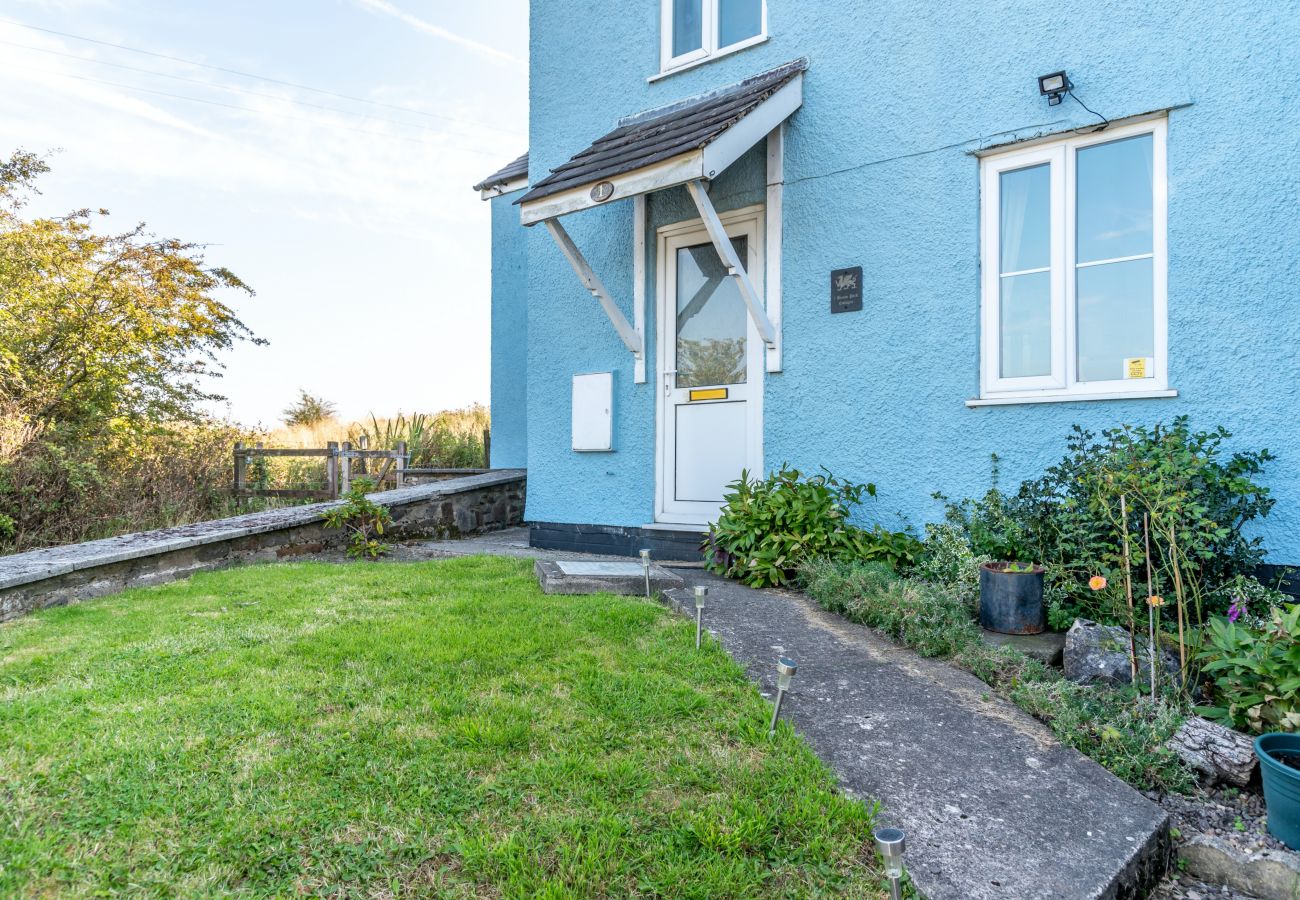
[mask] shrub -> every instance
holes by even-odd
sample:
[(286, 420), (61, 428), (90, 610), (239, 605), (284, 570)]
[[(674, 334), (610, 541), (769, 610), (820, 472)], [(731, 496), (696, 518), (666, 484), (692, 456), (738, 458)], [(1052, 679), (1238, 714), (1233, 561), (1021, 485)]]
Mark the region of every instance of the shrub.
[[(1176, 418), (1171, 425), (1125, 426), (1104, 431), (1100, 437), (1076, 426), (1068, 439), (1066, 456), (1038, 478), (1024, 482), (1014, 494), (1003, 493), (997, 486), (997, 461), (994, 457), (994, 487), (981, 498), (947, 503), (946, 524), (962, 533), (975, 555), (1003, 559), (1028, 559), (1046, 566), (1049, 618), (1054, 627), (1066, 626), (1076, 615), (1110, 623), (1124, 619), (1115, 602), (1122, 592), (1092, 592), (1086, 585), (1092, 575), (1102, 575), (1119, 585), (1124, 563), (1125, 529), (1135, 583), (1145, 583), (1149, 561), (1155, 594), (1179, 593), (1179, 613), (1200, 622), (1205, 611), (1227, 611), (1217, 587), (1253, 570), (1264, 557), (1260, 539), (1245, 536), (1246, 525), (1269, 512), (1274, 502), (1254, 479), (1274, 457), (1267, 450), (1227, 452), (1223, 445), (1232, 436), (1225, 428), (1193, 432), (1186, 417)], [(1143, 515), (1151, 522), (1151, 557), (1148, 562), (1142, 537)]]
[(812, 558), (882, 560), (891, 566), (908, 565), (917, 560), (920, 542), (905, 533), (890, 532), (878, 526), (868, 531), (849, 523), (853, 510), (875, 494), (875, 486), (842, 480), (830, 474), (806, 476), (799, 471), (785, 466), (763, 479), (750, 480), (748, 473), (743, 471), (740, 479), (728, 486), (724, 507), (716, 524), (712, 525), (704, 546), (710, 570), (758, 588), (789, 583), (801, 563)]
[(1204, 672), (1214, 678), (1211, 696), (1216, 705), (1200, 708), (1203, 715), (1230, 727), (1257, 732), (1300, 730), (1300, 603), (1271, 608), (1267, 623), (1255, 628), (1238, 621), (1242, 609), (1235, 607), (1229, 617), (1211, 619), (1206, 630), (1206, 642), (1197, 658), (1205, 663)]
[(326, 528), (343, 528), (348, 534), (348, 557), (375, 560), (391, 552), (391, 546), (381, 541), (385, 528), (391, 521), (391, 514), (387, 508), (369, 499), (366, 495), (374, 489), (374, 484), (365, 478), (353, 483), (342, 504), (325, 511), (322, 515)]
[[(1136, 579), (1144, 582), (1149, 564), (1156, 593), (1172, 592), (1180, 581), (1197, 607), (1214, 588), (1238, 575), (1249, 573), (1264, 558), (1260, 538), (1247, 538), (1244, 526), (1269, 512), (1274, 502), (1254, 479), (1274, 457), (1267, 451), (1239, 451), (1228, 456), (1223, 445), (1232, 435), (1223, 427), (1193, 432), (1186, 416), (1176, 418), (1171, 425), (1113, 428), (1102, 433), (1101, 439), (1076, 426), (1069, 440), (1067, 456), (1038, 479), (1022, 485), (1014, 503), (1036, 558), (1053, 569), (1069, 601), (1080, 612), (1095, 618), (1114, 619), (1114, 610), (1095, 607), (1096, 596), (1086, 589), (1087, 578), (1099, 573), (1115, 581), (1124, 558), (1123, 530), (1127, 529)], [(1141, 539), (1144, 514), (1151, 522), (1151, 560), (1147, 560)], [(1121, 496), (1127, 517), (1121, 517)]]
[(979, 568), (982, 563), (990, 561), (990, 557), (977, 555), (967, 539), (963, 528), (950, 522), (927, 524), (920, 558), (913, 570), (914, 576), (952, 591), (962, 603), (973, 609), (978, 603), (979, 581)]

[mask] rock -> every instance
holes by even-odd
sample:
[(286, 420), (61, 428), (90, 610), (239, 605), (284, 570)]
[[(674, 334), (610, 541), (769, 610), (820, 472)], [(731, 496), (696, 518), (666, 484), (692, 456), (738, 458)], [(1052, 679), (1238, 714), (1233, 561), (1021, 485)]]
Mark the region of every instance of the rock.
[(1242, 787), (1246, 786), (1258, 764), (1251, 738), (1245, 735), (1202, 718), (1194, 717), (1185, 722), (1167, 744), (1187, 763), (1216, 783), (1226, 783)]
[(1300, 895), (1300, 855), (1289, 851), (1267, 850), (1254, 853), (1243, 852), (1219, 838), (1196, 835), (1179, 849), (1179, 856), (1186, 862), (1187, 872), (1211, 884), (1220, 884), (1265, 900), (1292, 900)]
[[(1118, 626), (1105, 626), (1085, 619), (1076, 619), (1066, 635), (1063, 659), (1065, 677), (1079, 683), (1131, 684), (1131, 668), (1129, 656), (1129, 638), (1127, 630)], [(1139, 678), (1143, 684), (1148, 683), (1150, 669), (1145, 636), (1137, 639)], [(1162, 670), (1176, 677), (1179, 670), (1178, 659), (1166, 649), (1160, 652)]]

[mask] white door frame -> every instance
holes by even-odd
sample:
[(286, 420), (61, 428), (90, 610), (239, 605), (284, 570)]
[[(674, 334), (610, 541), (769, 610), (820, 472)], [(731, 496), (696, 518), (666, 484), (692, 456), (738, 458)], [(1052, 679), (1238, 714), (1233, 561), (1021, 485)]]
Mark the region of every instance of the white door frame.
[[(670, 251), (670, 244), (680, 244), (684, 238), (692, 244), (712, 244), (703, 219), (695, 218), (657, 229), (656, 260), (656, 377), (652, 379), (656, 393), (655, 448), (655, 522), (702, 528), (717, 517), (667, 511), (668, 478), (675, 473), (667, 439), (666, 419), (669, 406), (664, 374), (670, 367), (670, 357), (676, 350), (676, 298), (669, 295), (669, 266), (675, 264), (676, 253)], [(747, 382), (754, 388), (747, 402), (746, 466), (751, 477), (763, 475), (763, 399), (766, 379), (764, 346), (751, 317), (746, 315)], [(747, 235), (749, 259), (745, 262), (758, 295), (765, 297), (765, 206), (756, 205), (718, 214), (728, 236)]]

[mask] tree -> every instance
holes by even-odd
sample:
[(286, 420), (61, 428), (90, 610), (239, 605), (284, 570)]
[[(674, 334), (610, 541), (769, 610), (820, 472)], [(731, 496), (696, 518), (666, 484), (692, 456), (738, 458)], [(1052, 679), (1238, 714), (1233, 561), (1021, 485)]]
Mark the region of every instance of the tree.
[(300, 388), (298, 400), (283, 411), (284, 423), (289, 426), (312, 426), (333, 418), (337, 412), (335, 404), (323, 398), (312, 395)]
[(37, 177), (49, 169), (35, 154), (18, 151), (0, 165), (0, 360), (0, 405), (20, 413), (38, 426), (91, 432), (111, 423), (151, 424), (199, 420), (202, 401), (223, 399), (202, 387), (205, 377), (221, 375), (218, 354), (244, 339), (263, 344), (216, 294), (227, 288), (253, 293), (228, 269), (207, 267), (199, 244), (151, 236), (142, 223), (123, 233), (104, 234), (97, 228), (108, 212), (82, 209), (57, 218), (24, 219), (20, 213)]

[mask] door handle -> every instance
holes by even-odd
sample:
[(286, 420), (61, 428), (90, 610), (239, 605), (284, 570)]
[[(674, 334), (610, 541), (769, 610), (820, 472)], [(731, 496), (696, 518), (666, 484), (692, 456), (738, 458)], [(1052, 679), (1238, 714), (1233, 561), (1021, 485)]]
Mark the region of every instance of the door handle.
[(678, 370), (666, 370), (662, 373), (664, 390), (665, 396), (671, 396), (672, 386), (672, 379), (678, 372)]

